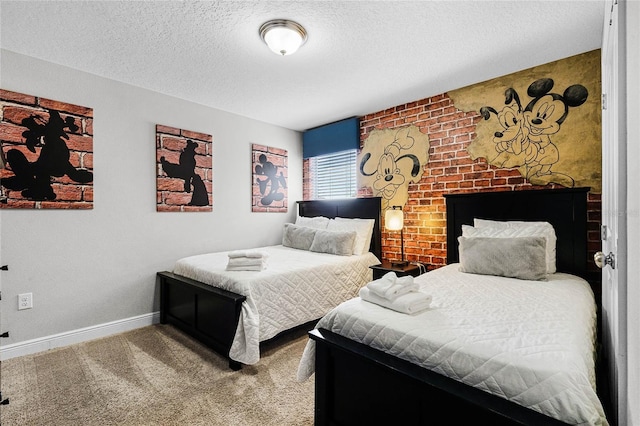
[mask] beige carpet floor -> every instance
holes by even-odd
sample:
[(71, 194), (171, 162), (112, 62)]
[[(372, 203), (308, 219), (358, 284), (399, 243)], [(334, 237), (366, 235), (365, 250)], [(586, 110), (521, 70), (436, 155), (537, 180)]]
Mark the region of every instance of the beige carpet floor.
[(10, 398), (10, 405), (0, 406), (0, 422), (2, 426), (23, 425), (274, 425), (313, 425), (314, 394), (313, 379), (303, 383), (296, 382), (295, 377), (298, 363), (307, 340), (306, 333), (298, 332), (279, 338), (262, 348), (262, 357), (259, 363), (236, 372), (231, 371), (223, 358), (170, 326), (155, 325), (116, 335), (2, 362), (2, 396)]

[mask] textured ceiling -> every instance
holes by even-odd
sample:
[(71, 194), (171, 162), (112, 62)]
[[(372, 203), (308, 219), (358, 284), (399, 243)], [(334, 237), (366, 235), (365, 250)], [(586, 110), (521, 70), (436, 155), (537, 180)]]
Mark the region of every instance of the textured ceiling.
[[(0, 46), (5, 49), (291, 129), (303, 130), (345, 118), (374, 112), (601, 47), (604, 1), (477, 1), (420, 1), (84, 1), (0, 1)], [(295, 55), (283, 57), (273, 54), (260, 39), (258, 29), (263, 22), (276, 18), (293, 19), (308, 30), (309, 39)]]

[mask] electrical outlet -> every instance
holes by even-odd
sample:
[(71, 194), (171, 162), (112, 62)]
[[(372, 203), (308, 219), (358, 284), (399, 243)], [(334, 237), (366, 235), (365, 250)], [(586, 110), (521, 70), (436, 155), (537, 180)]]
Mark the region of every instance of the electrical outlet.
[(22, 294), (18, 294), (18, 310), (29, 309), (33, 308), (33, 297), (32, 293), (26, 293)]

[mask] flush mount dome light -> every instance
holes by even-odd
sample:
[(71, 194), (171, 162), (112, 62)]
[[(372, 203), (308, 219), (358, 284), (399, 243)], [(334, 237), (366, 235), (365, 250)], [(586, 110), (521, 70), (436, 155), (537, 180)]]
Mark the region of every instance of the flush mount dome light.
[(293, 21), (281, 19), (266, 21), (259, 30), (260, 35), (263, 40), (274, 53), (281, 55), (289, 55), (295, 52), (307, 40), (307, 32), (301, 25)]

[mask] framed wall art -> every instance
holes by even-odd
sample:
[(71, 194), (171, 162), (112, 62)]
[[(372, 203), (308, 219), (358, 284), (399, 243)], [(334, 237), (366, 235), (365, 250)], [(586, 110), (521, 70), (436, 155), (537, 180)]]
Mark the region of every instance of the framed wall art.
[(0, 123), (0, 208), (47, 209), (93, 209), (93, 109), (86, 107), (40, 97), (0, 89), (0, 107), (2, 111)]
[(252, 144), (252, 212), (287, 212), (288, 204), (288, 191), (287, 187), (288, 175), (288, 155), (286, 150), (257, 144)]
[(213, 139), (211, 135), (162, 125), (156, 125), (157, 194), (157, 211), (164, 212), (195, 212), (212, 211), (213, 198), (212, 189), (212, 145)]

